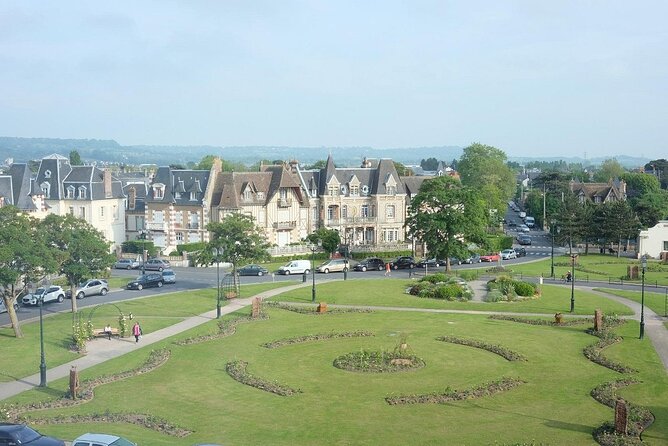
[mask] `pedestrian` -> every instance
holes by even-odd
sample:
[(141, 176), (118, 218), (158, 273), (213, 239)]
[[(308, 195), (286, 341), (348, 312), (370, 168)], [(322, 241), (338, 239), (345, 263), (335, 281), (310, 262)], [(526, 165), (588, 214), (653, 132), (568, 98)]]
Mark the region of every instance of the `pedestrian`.
[(567, 282), (571, 282), (572, 278), (572, 275), (570, 271), (567, 271), (566, 276), (566, 280)]
[(385, 277), (386, 277), (390, 276), (391, 266), (389, 262), (386, 263), (385, 273)]
[(135, 322), (135, 323), (132, 330), (136, 341), (136, 343), (138, 343), (141, 335), (142, 335), (142, 330), (138, 322)]
[(105, 328), (104, 326), (104, 332), (108, 337), (109, 340), (111, 340), (112, 334), (112, 330), (110, 325), (109, 324), (106, 324)]

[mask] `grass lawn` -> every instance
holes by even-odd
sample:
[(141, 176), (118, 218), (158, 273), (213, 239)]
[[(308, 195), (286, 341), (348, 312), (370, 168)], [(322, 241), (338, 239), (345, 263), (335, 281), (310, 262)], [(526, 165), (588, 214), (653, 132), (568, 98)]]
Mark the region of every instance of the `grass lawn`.
[[(70, 440), (86, 431), (118, 433), (144, 445), (187, 446), (208, 441), (228, 445), (341, 445), (526, 444), (593, 445), (591, 431), (605, 421), (612, 421), (615, 411), (594, 401), (588, 392), (595, 386), (624, 376), (586, 360), (581, 349), (597, 340), (584, 332), (586, 325), (563, 327), (536, 326), (496, 320), (479, 315), (408, 312), (386, 312), (307, 315), (269, 308), (269, 319), (239, 325), (234, 335), (184, 347), (165, 340), (162, 344), (172, 351), (168, 363), (149, 373), (97, 387), (93, 401), (70, 408), (44, 410), (27, 414), (42, 432)], [(652, 444), (668, 444), (667, 375), (650, 342), (636, 340), (638, 324), (631, 321), (616, 330), (625, 340), (606, 349), (604, 355), (640, 370), (632, 375), (643, 382), (618, 392), (633, 403), (649, 407), (657, 420), (642, 438)], [(372, 374), (343, 371), (332, 366), (334, 358), (363, 349), (393, 351), (404, 334), (411, 353), (426, 361), (423, 369), (396, 373)], [(518, 378), (526, 382), (515, 389), (475, 399), (438, 404), (387, 405), (384, 397), (468, 389), (504, 377)], [(83, 423), (38, 425), (39, 417), (103, 414), (150, 414), (192, 431), (186, 438), (176, 438), (127, 423)], [(245, 360), (252, 375), (303, 391), (293, 396), (280, 396), (238, 383), (225, 372), (226, 362)], [(140, 364), (149, 354), (149, 346), (82, 372), (82, 379), (128, 370)], [(434, 338), (445, 335), (461, 336), (500, 345), (523, 355), (527, 360), (511, 362), (485, 350), (438, 341)], [(262, 343), (311, 334), (356, 331), (371, 331), (375, 336), (302, 342), (269, 350)], [(48, 388), (29, 391), (10, 400), (23, 403), (59, 397), (67, 387), (66, 379), (51, 382)], [(180, 339), (215, 330), (215, 320), (175, 337)]]
[[(91, 320), (95, 328), (102, 328), (108, 323), (113, 327), (118, 327), (119, 309), (127, 316), (131, 312), (141, 324), (144, 332), (148, 333), (177, 323), (185, 318), (201, 314), (216, 308), (216, 289), (205, 289), (196, 291), (174, 293), (119, 302), (114, 305), (104, 305), (96, 307), (87, 307), (80, 310), (78, 314), (82, 321)], [(39, 325), (36, 321), (21, 324), (25, 337), (16, 340), (12, 327), (0, 327), (0, 349), (2, 356), (0, 363), (0, 382), (11, 381), (37, 373), (39, 362)], [(53, 367), (76, 359), (79, 355), (69, 350), (72, 338), (73, 317), (70, 312), (49, 315), (44, 318), (45, 354), (48, 367)], [(254, 285), (242, 285), (242, 296), (248, 297), (257, 293), (286, 285), (284, 283), (265, 283)], [(44, 309), (47, 314), (54, 309), (54, 305), (45, 305)], [(66, 301), (65, 306), (57, 306), (58, 310), (69, 308), (70, 302)], [(222, 304), (227, 304), (223, 299)]]
[[(666, 293), (661, 293), (649, 292), (646, 288), (644, 302), (645, 306), (649, 308), (657, 314), (661, 316), (666, 316)], [(631, 291), (602, 288), (596, 288), (596, 290), (619, 296), (641, 303), (642, 298), (641, 291)]]
[[(488, 303), (482, 302), (454, 302), (443, 300), (419, 298), (405, 293), (405, 289), (413, 282), (405, 279), (377, 279), (338, 281), (316, 284), (316, 301), (331, 304), (404, 307), (432, 309), (467, 310), (508, 312), (537, 313), (553, 314), (559, 312), (569, 312), (571, 291), (567, 286), (544, 285), (541, 298), (524, 301)], [(621, 304), (581, 290), (575, 290), (575, 314), (593, 314), (596, 308), (608, 314), (629, 315), (633, 313), (629, 308)], [(311, 288), (302, 288), (278, 295), (270, 300), (288, 302), (311, 302)]]

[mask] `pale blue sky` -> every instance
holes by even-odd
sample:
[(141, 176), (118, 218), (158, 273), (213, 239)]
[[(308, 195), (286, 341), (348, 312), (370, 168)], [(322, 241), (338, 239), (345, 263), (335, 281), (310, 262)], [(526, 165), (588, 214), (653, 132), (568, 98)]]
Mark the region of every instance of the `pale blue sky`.
[(121, 144), (333, 146), (371, 146), (377, 148), (458, 145), (480, 142), (498, 147), (511, 156), (609, 156), (625, 154), (655, 158), (667, 158), (668, 86), (668, 1), (540, 1), (249, 1), (72, 1), (0, 0), (0, 136), (116, 139)]

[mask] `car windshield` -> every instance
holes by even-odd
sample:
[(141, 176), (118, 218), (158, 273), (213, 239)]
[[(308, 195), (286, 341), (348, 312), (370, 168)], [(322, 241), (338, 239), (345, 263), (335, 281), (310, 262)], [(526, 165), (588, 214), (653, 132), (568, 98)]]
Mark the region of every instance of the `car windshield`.
[(117, 440), (109, 444), (109, 446), (135, 446), (135, 444), (123, 438), (118, 438)]
[(19, 444), (28, 443), (37, 439), (42, 435), (27, 426), (25, 426), (16, 432), (16, 438)]
[(45, 291), (45, 289), (43, 288), (38, 288), (35, 292), (34, 294), (39, 295), (43, 294)]

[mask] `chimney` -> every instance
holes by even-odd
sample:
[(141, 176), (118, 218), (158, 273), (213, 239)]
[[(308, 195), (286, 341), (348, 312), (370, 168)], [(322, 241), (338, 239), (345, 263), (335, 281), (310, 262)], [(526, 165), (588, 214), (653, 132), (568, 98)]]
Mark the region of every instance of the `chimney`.
[(111, 173), (108, 168), (103, 171), (103, 181), (105, 198), (109, 198), (112, 197), (112, 180)]
[(294, 160), (291, 160), (289, 164), (291, 173), (297, 173), (297, 170), (299, 163), (298, 161), (293, 159)]

